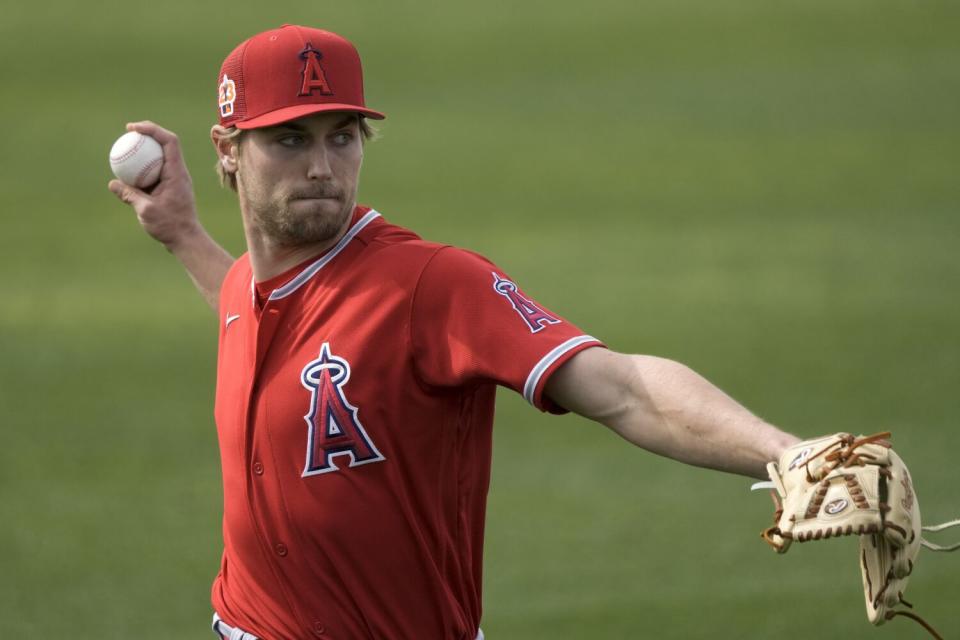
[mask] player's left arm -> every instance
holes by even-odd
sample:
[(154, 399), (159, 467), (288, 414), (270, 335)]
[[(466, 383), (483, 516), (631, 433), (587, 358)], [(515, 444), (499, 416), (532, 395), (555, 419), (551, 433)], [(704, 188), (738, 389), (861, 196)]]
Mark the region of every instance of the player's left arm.
[(621, 354), (601, 348), (589, 348), (575, 355), (548, 378), (545, 389), (547, 396), (562, 407), (605, 425), (633, 444), (655, 453), (694, 465), (766, 479), (765, 463), (778, 459), (783, 450), (800, 440), (760, 419), (704, 378), (681, 363), (653, 356)]

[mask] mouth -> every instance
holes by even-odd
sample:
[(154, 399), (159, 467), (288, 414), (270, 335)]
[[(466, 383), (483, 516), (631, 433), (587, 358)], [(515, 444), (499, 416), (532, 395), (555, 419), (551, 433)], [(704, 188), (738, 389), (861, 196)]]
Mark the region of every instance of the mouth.
[(341, 196), (334, 194), (328, 195), (297, 195), (290, 198), (291, 201), (306, 200), (339, 200)]
[(323, 201), (325, 200), (338, 201), (342, 199), (342, 194), (339, 190), (334, 190), (331, 185), (322, 186), (320, 185), (309, 185), (313, 188), (307, 188), (301, 191), (293, 191), (288, 197), (288, 201)]

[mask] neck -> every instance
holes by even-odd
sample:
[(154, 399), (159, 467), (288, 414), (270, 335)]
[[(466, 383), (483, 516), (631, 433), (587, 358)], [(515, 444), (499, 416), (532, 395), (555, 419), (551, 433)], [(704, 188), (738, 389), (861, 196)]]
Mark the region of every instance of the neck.
[(353, 216), (349, 216), (339, 231), (329, 239), (317, 242), (291, 246), (278, 244), (258, 228), (244, 219), (244, 228), (252, 271), (256, 282), (262, 282), (278, 275), (307, 260), (312, 257), (320, 255), (332, 247), (347, 233)]

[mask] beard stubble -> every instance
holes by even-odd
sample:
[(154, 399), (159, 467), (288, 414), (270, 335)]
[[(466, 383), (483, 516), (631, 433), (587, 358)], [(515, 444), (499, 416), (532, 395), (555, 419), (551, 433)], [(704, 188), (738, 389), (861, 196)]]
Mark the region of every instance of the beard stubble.
[[(277, 246), (292, 248), (326, 242), (336, 237), (343, 229), (354, 208), (353, 203), (345, 203), (343, 193), (327, 187), (318, 187), (310, 191), (300, 192), (274, 199), (269, 197), (264, 191), (250, 185), (251, 188), (245, 189), (245, 199), (252, 214), (252, 220), (258, 229)], [(337, 212), (319, 211), (296, 211), (290, 203), (298, 198), (335, 196), (339, 205)]]

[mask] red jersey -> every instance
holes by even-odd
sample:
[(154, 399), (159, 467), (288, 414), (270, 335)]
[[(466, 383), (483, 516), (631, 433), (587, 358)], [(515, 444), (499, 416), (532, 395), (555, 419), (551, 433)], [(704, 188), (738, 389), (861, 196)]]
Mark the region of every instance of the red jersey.
[(483, 531), (491, 461), (491, 438), (496, 384), (513, 388), (542, 411), (563, 412), (542, 394), (546, 379), (574, 353), (601, 343), (524, 296), (502, 270), (474, 253), (421, 240), (416, 234), (384, 221), (377, 212), (358, 206), (345, 237), (324, 254), (268, 282), (255, 284), (247, 255), (236, 261), (222, 285), (216, 414), (224, 484), (224, 558), (212, 590), (213, 607), (226, 622), (269, 640), (337, 639), (474, 639), (480, 622)]

